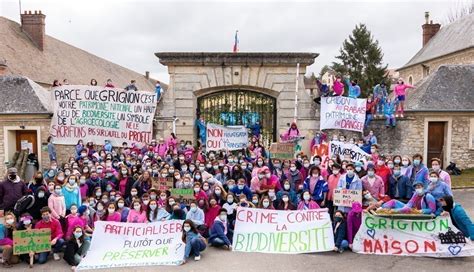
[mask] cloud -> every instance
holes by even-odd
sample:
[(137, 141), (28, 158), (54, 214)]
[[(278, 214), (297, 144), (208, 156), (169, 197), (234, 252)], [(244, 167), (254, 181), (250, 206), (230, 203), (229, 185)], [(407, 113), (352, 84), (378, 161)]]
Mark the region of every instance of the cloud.
[[(321, 54), (307, 71), (318, 73), (322, 66), (330, 64), (338, 53), (342, 43), (350, 34), (356, 24), (365, 23), (384, 51), (384, 61), (392, 68), (403, 66), (421, 47), (421, 26), (424, 21), (424, 11), (430, 11), (435, 22), (442, 22), (452, 5), (452, 1), (367, 1), (363, 2), (347, 1), (286, 2), (282, 1), (228, 1), (223, 2), (197, 1), (170, 1), (80, 0), (58, 1), (47, 0), (39, 2), (34, 0), (22, 0), (22, 10), (41, 10), (46, 16), (46, 28), (47, 34), (104, 58), (141, 73), (148, 71), (160, 80), (168, 82), (166, 67), (162, 66), (154, 55), (155, 52), (176, 51), (232, 51), (235, 30), (239, 29), (240, 47), (241, 51), (273, 51), (316, 52)], [(3, 0), (0, 9), (3, 16), (19, 21), (17, 0)]]

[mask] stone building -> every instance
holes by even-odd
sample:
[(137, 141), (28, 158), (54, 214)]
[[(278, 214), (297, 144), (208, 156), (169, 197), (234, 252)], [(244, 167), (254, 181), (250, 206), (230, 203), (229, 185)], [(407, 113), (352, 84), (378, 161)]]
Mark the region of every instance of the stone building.
[[(49, 89), (55, 79), (61, 80), (68, 79), (70, 84), (88, 85), (93, 77), (101, 84), (105, 84), (106, 79), (112, 79), (115, 85), (125, 87), (132, 79), (136, 80), (136, 84), (139, 89), (154, 91), (156, 81), (149, 78), (148, 73), (140, 74), (106, 60), (47, 35), (45, 31), (45, 15), (38, 11), (21, 13), (21, 24), (0, 16), (0, 21), (1, 44), (0, 49), (0, 173), (4, 173), (5, 165), (9, 163), (15, 152), (20, 150), (22, 141), (31, 144), (34, 152), (39, 155), (40, 167), (47, 166), (49, 162), (47, 153), (44, 149), (49, 133), (52, 113)], [(73, 146), (57, 145), (58, 159), (64, 162), (73, 152)], [(162, 87), (167, 89), (163, 83)]]
[(474, 64), (474, 14), (470, 14), (443, 27), (439, 24), (434, 24), (429, 19), (429, 14), (426, 12), (425, 17), (426, 22), (422, 25), (423, 33), (423, 39), (422, 48), (402, 67), (397, 70), (406, 83), (412, 84), (416, 84), (421, 80), (437, 70), (441, 65), (458, 64)]
[(169, 87), (171, 91), (164, 94), (162, 108), (157, 119), (160, 126), (156, 128), (156, 134), (166, 136), (171, 132), (172, 124), (175, 117), (180, 119), (175, 123), (177, 134), (182, 138), (195, 141), (196, 137), (195, 122), (199, 115), (209, 122), (229, 125), (240, 124), (249, 125), (258, 120), (263, 124), (263, 136), (266, 143), (277, 141), (279, 135), (289, 128), (295, 114), (296, 66), (300, 63), (298, 91), (297, 121), (301, 134), (309, 137), (319, 126), (318, 120), (309, 91), (305, 90), (304, 77), (307, 66), (313, 63), (318, 54), (313, 53), (182, 53), (164, 52), (155, 54), (163, 65), (167, 65), (170, 77)]

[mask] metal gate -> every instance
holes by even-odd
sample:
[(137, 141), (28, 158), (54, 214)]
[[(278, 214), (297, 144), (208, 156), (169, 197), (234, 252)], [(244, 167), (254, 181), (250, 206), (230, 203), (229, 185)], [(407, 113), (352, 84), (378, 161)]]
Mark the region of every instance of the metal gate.
[(263, 144), (267, 147), (276, 140), (276, 99), (270, 96), (261, 93), (244, 90), (227, 90), (203, 96), (198, 99), (198, 114), (207, 122), (223, 125), (243, 125), (250, 128), (258, 119), (263, 128), (261, 139)]

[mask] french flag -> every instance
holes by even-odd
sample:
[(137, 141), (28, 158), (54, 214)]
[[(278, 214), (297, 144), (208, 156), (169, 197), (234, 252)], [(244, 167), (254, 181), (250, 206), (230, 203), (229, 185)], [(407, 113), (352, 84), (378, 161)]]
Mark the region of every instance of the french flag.
[(238, 30), (236, 30), (235, 37), (234, 45), (233, 47), (233, 51), (234, 53), (238, 52), (238, 46), (239, 42), (238, 37)]

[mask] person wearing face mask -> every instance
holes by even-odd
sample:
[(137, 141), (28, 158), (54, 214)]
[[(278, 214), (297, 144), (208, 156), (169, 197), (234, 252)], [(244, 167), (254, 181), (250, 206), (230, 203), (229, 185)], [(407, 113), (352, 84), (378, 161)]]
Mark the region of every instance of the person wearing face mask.
[(385, 190), (384, 194), (387, 194), (388, 192), (389, 184), (388, 186), (390, 175), (392, 174), (392, 170), (386, 165), (386, 157), (382, 155), (381, 155), (376, 162), (375, 169), (377, 173), (377, 177), (378, 176), (382, 179), (384, 186), (384, 190)]
[(17, 230), (17, 224), (15, 215), (11, 212), (6, 212), (4, 220), (6, 221), (2, 224), (0, 224), (0, 249), (2, 249), (2, 253), (3, 265), (4, 268), (11, 268), (15, 264), (19, 263), (19, 259), (17, 255), (13, 255), (13, 232)]
[(308, 177), (309, 175), (310, 166), (311, 166), (309, 161), (306, 157), (304, 160), (303, 158), (303, 163), (301, 168), (299, 168), (299, 170), (301, 174), (304, 178)]
[(153, 184), (153, 180), (149, 171), (145, 171), (136, 181), (133, 185), (132, 188), (138, 189), (137, 190), (139, 198), (151, 188)]
[(290, 182), (292, 189), (294, 189), (298, 188), (299, 185), (303, 185), (305, 178), (302, 174), (297, 168), (295, 163), (293, 161), (291, 164), (290, 162), (290, 167), (286, 177)]
[(259, 210), (260, 209), (274, 210), (273, 202), (267, 194), (263, 195), (258, 206)]
[(70, 210), (70, 214), (66, 215), (67, 229), (64, 236), (66, 240), (72, 239), (71, 238), (75, 226), (79, 226), (84, 227), (87, 225), (87, 221), (82, 219), (78, 212), (78, 208), (75, 204), (71, 206)]
[(427, 182), (429, 179), (429, 171), (427, 167), (423, 164), (423, 158), (421, 154), (415, 154), (412, 159), (412, 165), (410, 170), (407, 170), (407, 174), (410, 173), (410, 176), (409, 176), (411, 184), (413, 184), (418, 181), (424, 182), (423, 183), (425, 187), (427, 186)]
[(130, 210), (125, 204), (125, 200), (122, 198), (120, 198), (117, 202), (117, 212), (120, 213), (121, 217), (120, 223), (121, 222), (126, 222), (128, 214)]
[(209, 232), (210, 236), (208, 240), (210, 245), (217, 247), (222, 247), (229, 250), (232, 250), (231, 233), (228, 231), (229, 229), (227, 218), (227, 213), (226, 209), (220, 209), (218, 215), (215, 219)]
[(340, 172), (341, 168), (339, 164), (335, 163), (332, 167), (331, 171), (331, 175), (329, 175), (328, 180), (328, 192), (327, 197), (326, 206), (328, 209), (329, 214), (332, 220), (332, 216), (334, 212), (333, 199), (333, 195), (334, 189), (336, 189), (338, 184), (341, 177), (341, 173)]
[(384, 183), (381, 177), (376, 174), (378, 172), (372, 164), (369, 164), (367, 170), (367, 175), (361, 178), (363, 190), (365, 190), (369, 191), (372, 195), (376, 196), (381, 195), (385, 195)]
[(334, 235), (334, 242), (335, 246), (333, 250), (333, 251), (341, 253), (343, 253), (345, 249), (347, 249), (349, 245), (349, 243), (347, 240), (347, 229), (343, 211), (339, 210), (336, 210), (333, 217), (334, 219), (332, 224)]
[(197, 202), (193, 200), (190, 204), (190, 208), (187, 214), (186, 215), (186, 220), (192, 220), (192, 221), (198, 229), (202, 226), (207, 229), (207, 228), (205, 225), (205, 216), (204, 211), (200, 208), (198, 207)]
[(105, 185), (102, 181), (98, 174), (94, 171), (93, 171), (90, 176), (90, 177), (86, 182), (86, 183), (88, 187), (88, 191), (87, 195), (90, 196), (90, 195), (94, 195), (94, 190), (95, 192), (96, 188), (100, 188), (100, 189), (105, 191)]
[[(358, 190), (362, 191), (363, 187), (362, 182), (355, 172), (355, 168), (353, 164), (351, 163), (350, 163), (346, 165), (346, 173), (342, 175), (341, 176), (338, 182), (337, 188), (340, 189)], [(349, 212), (351, 208), (349, 207), (338, 207), (345, 212)]]
[(82, 202), (83, 201), (87, 198), (88, 194), (89, 188), (87, 184), (87, 177), (85, 175), (81, 175), (79, 178), (79, 189)]
[[(217, 203), (216, 199), (211, 198), (208, 202), (209, 203), (209, 207), (205, 210), (205, 223), (207, 227), (211, 227), (214, 221), (214, 220), (219, 213), (219, 211), (221, 208), (221, 206)], [(227, 197), (229, 198), (229, 194)]]
[(424, 188), (424, 183), (421, 181), (416, 181), (414, 185), (415, 192), (409, 202), (405, 204), (397, 200), (391, 200), (383, 204), (381, 208), (391, 209), (399, 213), (410, 213), (412, 209), (418, 210), (423, 214), (430, 214), (435, 215), (437, 208), (436, 199), (428, 192)]
[(432, 158), (430, 162), (431, 162), (432, 170), (438, 173), (441, 180), (449, 186), (450, 189), (451, 187), (451, 178), (448, 172), (445, 171), (441, 169), (441, 160), (437, 158)]
[(35, 199), (34, 203), (27, 211), (32, 217), (35, 222), (41, 219), (41, 215), (40, 211), (42, 207), (48, 206), (48, 199), (49, 195), (45, 186), (39, 186), (34, 195), (34, 199)]
[(206, 249), (207, 243), (205, 238), (201, 236), (201, 235), (198, 231), (197, 227), (192, 220), (186, 219), (183, 224), (182, 242), (185, 243), (185, 247), (184, 262), (185, 263), (187, 259), (193, 255), (195, 261), (198, 261), (202, 258), (200, 253)]
[(158, 201), (155, 200), (151, 200), (148, 205), (147, 208), (147, 216), (148, 222), (154, 222), (163, 221), (167, 219), (170, 215), (163, 207), (163, 206), (158, 204)]
[(393, 169), (393, 173), (390, 177), (389, 182), (389, 188), (388, 195), (393, 199), (401, 200), (405, 200), (408, 201), (411, 197), (413, 195), (413, 191), (414, 191), (413, 187), (408, 184), (408, 177), (402, 175), (401, 171), (401, 167), (399, 164), (395, 164)]
[(212, 192), (209, 197), (214, 197), (218, 202), (221, 206), (225, 204), (227, 199), (227, 193), (221, 184), (217, 183), (213, 186)]
[(207, 194), (201, 189), (201, 184), (199, 182), (195, 182), (193, 187), (195, 200), (198, 201), (201, 199), (203, 199), (207, 200), (208, 198)]
[(454, 202), (452, 195), (447, 195), (440, 198), (439, 201), (443, 211), (441, 214), (443, 216), (450, 216), (452, 221), (453, 225), (463, 233), (465, 237), (474, 242), (474, 225), (472, 221), (467, 214), (463, 207), (458, 203)]
[(65, 183), (62, 188), (62, 194), (64, 198), (66, 207), (66, 211), (70, 209), (71, 205), (75, 204), (76, 206), (80, 206), (82, 202), (81, 200), (81, 196), (79, 187), (77, 183), (78, 183), (78, 179), (75, 175), (68, 177)]
[[(230, 192), (227, 196), (226, 198), (226, 202), (222, 205), (222, 208), (226, 209), (228, 217), (227, 218), (230, 225), (230, 228), (233, 229), (233, 225), (235, 218), (236, 214), (236, 210), (239, 204), (239, 197)], [(245, 195), (242, 196), (245, 198)]]
[[(323, 166), (327, 165), (324, 163), (323, 165), (323, 160), (321, 156), (317, 155), (312, 158), (312, 165), (320, 168), (321, 174), (326, 181), (328, 177), (331, 174), (330, 171), (328, 171), (326, 167)], [(327, 157), (327, 154), (323, 156)]]
[(118, 180), (115, 174), (113, 169), (109, 169), (105, 170), (105, 176), (103, 179), (103, 184), (107, 185), (106, 186), (110, 184), (113, 188), (117, 188), (118, 182)]
[(261, 158), (259, 157), (256, 161), (255, 165), (252, 170), (251, 174), (252, 178), (255, 178), (263, 167), (265, 167), (263, 158)]
[(121, 222), (121, 215), (118, 211), (117, 213), (117, 207), (115, 203), (114, 202), (110, 202), (107, 204), (107, 208), (103, 216), (103, 221), (116, 222)]
[(147, 215), (145, 210), (144, 210), (142, 205), (139, 200), (134, 200), (132, 203), (131, 208), (128, 215), (127, 220), (127, 222), (132, 223), (146, 223), (147, 221)]
[(441, 180), (441, 179), (438, 172), (434, 171), (431, 171), (429, 175), (429, 180), (427, 192), (429, 192), (435, 199), (439, 199), (444, 196), (448, 195), (451, 196), (453, 195), (451, 190), (447, 184)]
[(293, 206), (296, 208), (296, 206), (298, 203), (298, 198), (296, 192), (292, 189), (291, 188), (290, 182), (288, 180), (284, 180), (283, 183), (282, 189), (277, 192), (276, 194), (277, 202), (280, 204), (276, 206), (278, 207), (282, 207), (280, 206), (286, 203), (282, 203), (283, 200), (282, 199), (284, 195), (287, 195), (288, 197), (289, 204), (291, 204), (290, 207)]
[(121, 194), (124, 198), (128, 198), (130, 195), (131, 190), (135, 182), (134, 178), (130, 175), (128, 168), (126, 166), (122, 166), (119, 170), (118, 181), (118, 188)]
[(0, 210), (9, 211), (13, 210), (15, 205), (20, 198), (27, 194), (28, 190), (26, 185), (20, 178), (17, 174), (17, 168), (8, 168), (7, 175), (3, 182), (0, 182)]
[(42, 172), (40, 171), (38, 171), (30, 181), (27, 186), (27, 187), (33, 194), (36, 193), (37, 189), (42, 186), (44, 186), (46, 185), (44, 181)]
[(73, 237), (66, 243), (66, 247), (64, 253), (63, 259), (71, 266), (71, 271), (75, 271), (76, 266), (78, 266), (81, 261), (86, 255), (90, 247), (90, 240), (85, 238), (86, 234), (85, 231), (82, 227), (78, 226), (73, 229)]
[(354, 164), (355, 168), (355, 172), (359, 177), (363, 177), (367, 175), (367, 173), (365, 169), (364, 170), (364, 165), (362, 161), (356, 161)]
[(48, 207), (51, 209), (50, 214), (51, 212), (51, 217), (57, 220), (63, 220), (66, 214), (66, 208), (65, 199), (62, 193), (62, 189), (61, 185), (55, 185), (53, 194), (51, 194), (48, 200)]
[[(59, 221), (52, 216), (52, 210), (48, 207), (44, 207), (41, 209), (42, 219), (35, 224), (35, 229), (51, 229), (51, 245), (53, 249), (53, 256), (55, 261), (61, 260), (58, 254), (61, 250), (64, 244), (62, 227)], [(47, 262), (50, 252), (43, 252), (38, 254), (38, 263), (43, 264)]]
[(303, 190), (305, 191), (309, 191), (311, 195), (312, 200), (314, 200), (320, 206), (321, 206), (325, 207), (325, 203), (328, 191), (328, 185), (326, 181), (320, 176), (320, 171), (319, 167), (315, 166), (313, 166), (310, 171), (309, 173), (310, 175), (306, 178), (304, 182), (304, 186)]
[(243, 194), (246, 196), (247, 200), (251, 200), (252, 196), (252, 192), (251, 190), (246, 184), (245, 180), (242, 178), (237, 180), (237, 186), (236, 186), (230, 190), (234, 195), (238, 197), (242, 194)]
[(320, 207), (315, 201), (311, 199), (311, 195), (309, 191), (304, 191), (302, 195), (302, 199), (298, 204), (297, 209), (300, 210), (306, 210), (319, 209)]
[[(296, 210), (296, 206), (295, 205), (290, 199), (290, 195), (288, 191), (282, 191), (284, 190), (277, 192), (280, 194), (279, 201), (276, 208), (278, 210), (285, 210), (283, 211), (292, 210)], [(289, 184), (288, 182), (288, 186), (289, 188)]]
[(222, 167), (222, 171), (218, 174), (214, 178), (222, 184), (226, 185), (229, 179), (231, 179), (231, 174), (229, 169), (231, 169), (226, 165)]

